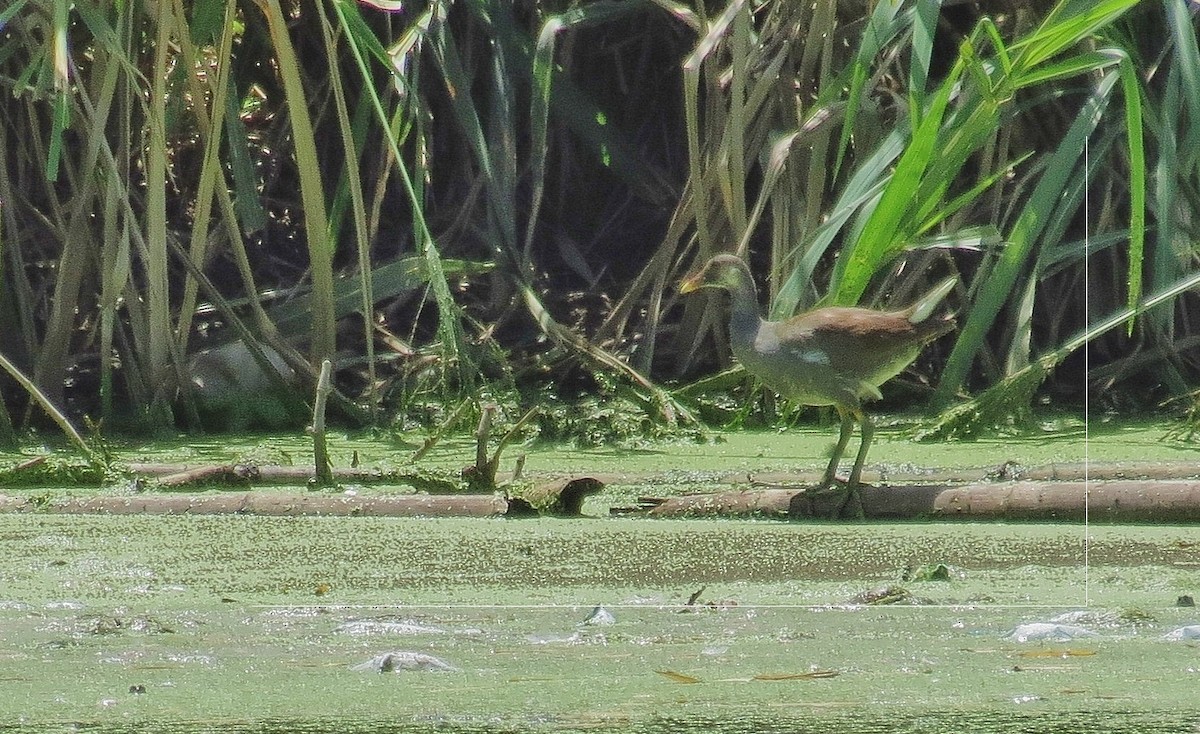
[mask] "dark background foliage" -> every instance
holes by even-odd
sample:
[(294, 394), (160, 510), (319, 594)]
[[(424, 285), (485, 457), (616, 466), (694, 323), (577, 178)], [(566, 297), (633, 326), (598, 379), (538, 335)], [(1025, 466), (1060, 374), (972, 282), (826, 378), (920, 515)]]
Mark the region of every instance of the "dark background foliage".
[[(945, 273), (958, 273), (959, 334), (940, 341), (910, 373), (897, 403), (988, 406), (966, 432), (1019, 415), (1039, 399), (1077, 405), (1087, 384), (1105, 407), (1125, 411), (1191, 403), (1199, 336), (1193, 313), (1200, 71), (1193, 8), (1185, 2), (816, 4), (613, 0), (580, 3), (244, 1), (77, 6), (27, 0), (0, 12), (0, 256), (0, 351), (7, 359), (4, 426), (23, 424), (33, 381), (53, 404), (121, 427), (198, 426), (187, 388), (201, 351), (234, 341), (287, 361), (297, 377), (275, 386), (307, 397), (318, 361), (335, 356), (346, 421), (441, 421), (460, 399), (499, 399), (513, 409), (612, 399), (629, 403), (654, 426), (687, 420), (699, 396), (744, 390), (742, 378), (666, 391), (729, 365), (718, 299), (679, 300), (674, 285), (699, 260), (721, 250), (745, 254), (759, 275), (764, 309), (780, 317), (822, 302), (903, 303)], [(1122, 310), (1161, 295), (1162, 305), (1125, 321)], [(730, 419), (718, 400), (700, 401), (709, 416)], [(1110, 317), (1110, 329), (1074, 338)]]

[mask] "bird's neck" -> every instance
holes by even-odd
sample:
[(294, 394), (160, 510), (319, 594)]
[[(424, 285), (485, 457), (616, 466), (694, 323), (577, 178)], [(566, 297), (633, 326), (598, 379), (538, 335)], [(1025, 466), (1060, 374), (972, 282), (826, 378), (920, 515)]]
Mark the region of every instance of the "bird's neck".
[(735, 342), (746, 339), (753, 340), (758, 331), (761, 321), (756, 293), (753, 283), (747, 283), (743, 282), (736, 288), (730, 290), (731, 300), (730, 323), (730, 339)]

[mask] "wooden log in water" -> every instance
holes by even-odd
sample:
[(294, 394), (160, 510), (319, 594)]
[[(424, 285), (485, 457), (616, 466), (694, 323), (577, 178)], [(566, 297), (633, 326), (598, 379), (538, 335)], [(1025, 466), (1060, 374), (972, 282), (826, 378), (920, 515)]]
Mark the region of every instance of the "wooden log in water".
[[(149, 492), (132, 495), (54, 498), (0, 495), (0, 512), (33, 512), (67, 514), (106, 514), (197, 515), (242, 514), (268, 516), (366, 516), (389, 517), (515, 517), (545, 514), (560, 516), (578, 516), (585, 498), (599, 491), (604, 485), (592, 477), (578, 477), (547, 482), (527, 488), (524, 497), (507, 498), (497, 493), (411, 494), (396, 495), (299, 493), (292, 491), (257, 491), (190, 494), (171, 492)], [(222, 471), (223, 467), (199, 467), (203, 472)], [(528, 501), (532, 496), (538, 503), (536, 508)]]
[(492, 495), (417, 495), (333, 496), (256, 492), (240, 492), (204, 495), (152, 494), (129, 496), (78, 497), (45, 503), (0, 496), (0, 511), (16, 512), (29, 511), (69, 514), (104, 514), (115, 515), (136, 514), (183, 515), (249, 514), (267, 516), (490, 517), (504, 516), (509, 504), (503, 497)]
[[(892, 520), (933, 519), (1082, 521), (1086, 509), (1089, 519), (1104, 522), (1172, 521), (1177, 522), (1200, 522), (1200, 480), (1113, 480), (1092, 482), (1051, 482), (1047, 481), (977, 482), (960, 486), (933, 485), (867, 486), (861, 492), (864, 519)], [(647, 512), (653, 517), (754, 516), (800, 519), (832, 517), (844, 498), (840, 492), (815, 493), (801, 490), (776, 488), (681, 496), (664, 499)]]
[[(251, 482), (257, 483), (305, 484), (313, 477), (313, 467), (303, 466), (255, 465), (250, 463), (200, 464), (132, 463), (127, 466), (133, 475), (147, 477), (157, 477), (160, 486), (171, 487), (215, 481), (233, 484)], [(386, 471), (370, 468), (354, 468), (340, 467), (334, 469), (334, 478), (339, 481), (365, 484), (370, 483), (400, 483), (408, 474), (402, 471)]]
[(1045, 482), (977, 483), (944, 491), (936, 495), (932, 508), (934, 516), (941, 517), (1065, 520), (1082, 521), (1086, 513), (1091, 520), (1128, 522), (1141, 521), (1200, 522), (1200, 480), (1112, 480), (1095, 482)]
[[(1092, 482), (979, 482), (958, 486), (935, 485), (867, 486), (861, 492), (864, 519), (874, 520), (958, 519), (980, 520), (1082, 521), (1086, 509), (1089, 519), (1099, 522), (1200, 522), (1200, 480), (1113, 480)], [(252, 514), (268, 516), (491, 517), (507, 515), (512, 505), (503, 497), (491, 494), (338, 496), (273, 492), (228, 493), (192, 495), (170, 493), (66, 498), (61, 500), (0, 495), (0, 512), (39, 512), (73, 514), (147, 514), (170, 515)], [(841, 493), (811, 493), (785, 487), (681, 496), (644, 502), (646, 513), (654, 517), (753, 516), (784, 519), (831, 518), (842, 499)]]
[(596, 494), (604, 487), (603, 483), (592, 477), (576, 477), (545, 482), (532, 486), (509, 498), (509, 509), (507, 514), (511, 517), (535, 517), (543, 514), (564, 517), (576, 517), (581, 515), (583, 503), (588, 496)]
[(804, 493), (793, 489), (777, 488), (687, 495), (664, 498), (660, 500), (643, 500), (644, 504), (653, 505), (648, 514), (652, 516), (663, 517), (738, 516), (755, 516), (785, 518), (789, 516), (792, 503), (802, 500)]

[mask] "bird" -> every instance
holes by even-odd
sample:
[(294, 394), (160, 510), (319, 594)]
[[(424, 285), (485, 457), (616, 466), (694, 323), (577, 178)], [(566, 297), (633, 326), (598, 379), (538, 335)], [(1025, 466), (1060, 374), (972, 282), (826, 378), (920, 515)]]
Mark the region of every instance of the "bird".
[(729, 339), (733, 353), (749, 373), (790, 402), (812, 406), (833, 406), (840, 417), (840, 435), (816, 493), (837, 487), (836, 473), (856, 423), (861, 427), (861, 442), (845, 486), (848, 494), (836, 511), (839, 515), (851, 500), (857, 501), (862, 471), (875, 428), (863, 405), (865, 401), (881, 398), (880, 386), (910, 365), (926, 345), (957, 327), (953, 313), (930, 318), (958, 281), (957, 277), (948, 277), (906, 309), (885, 311), (856, 307), (821, 307), (782, 321), (767, 321), (760, 316), (756, 286), (750, 269), (742, 259), (732, 254), (717, 254), (680, 284), (679, 293), (686, 294), (703, 289), (721, 289), (730, 295)]

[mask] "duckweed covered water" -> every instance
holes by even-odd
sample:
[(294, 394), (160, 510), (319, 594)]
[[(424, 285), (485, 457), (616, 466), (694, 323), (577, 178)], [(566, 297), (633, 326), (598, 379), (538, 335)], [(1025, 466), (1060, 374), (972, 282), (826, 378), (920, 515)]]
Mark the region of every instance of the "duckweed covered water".
[[(1200, 678), (1197, 643), (1163, 639), (1173, 629), (1200, 622), (1196, 609), (1175, 606), (1178, 597), (1200, 589), (1200, 536), (1187, 527), (1092, 527), (1088, 570), (1082, 569), (1083, 528), (1051, 525), (796, 525), (772, 523), (627, 520), (518, 521), (217, 517), (74, 517), (0, 516), (0, 719), (14, 731), (66, 730), (79, 724), (98, 731), (246, 732), (523, 731), (1046, 731), (1186, 731), (1200, 722), (1194, 691)], [(352, 667), (386, 651), (423, 652), (456, 669), (366, 673)], [(1096, 633), (1097, 637), (1020, 643), (1009, 637), (1016, 625), (1057, 619)], [(906, 570), (940, 562), (952, 570), (947, 581), (903, 581)], [(881, 607), (850, 603), (864, 593), (890, 586), (900, 603)], [(612, 614), (612, 624), (585, 623), (599, 604)]]
[[(1196, 608), (1175, 606), (1180, 596), (1200, 596), (1200, 530), (1188, 526), (1091, 526), (1085, 570), (1084, 530), (1074, 525), (848, 525), (604, 518), (610, 505), (727, 484), (731, 474), (821, 469), (833, 429), (729, 434), (722, 443), (627, 450), (530, 450), (526, 468), (531, 477), (604, 473), (612, 483), (576, 520), (423, 520), (417, 519), (0, 515), (0, 731), (303, 733), (600, 731), (825, 732), (1195, 731), (1200, 728), (1200, 641), (1164, 639), (1167, 633), (1200, 622)], [(957, 444), (914, 444), (885, 429), (871, 454), (872, 466), (923, 469), (1080, 461), (1188, 460), (1194, 447), (1160, 442), (1165, 426), (1095, 426), (1085, 453), (1081, 431), (1068, 426), (1042, 437)], [(298, 439), (259, 438), (206, 444), (190, 441), (169, 451), (120, 447), (126, 460), (304, 463), (310, 447)], [(365, 466), (396, 466), (413, 450), (384, 440), (333, 440), (333, 461), (346, 466), (355, 451)], [(454, 669), (367, 673), (352, 668), (388, 651), (420, 653)], [(1020, 625), (1038, 622), (1085, 629), (1096, 636), (1020, 642), (1010, 635)], [(446, 441), (422, 465), (455, 470), (474, 456), (470, 442)], [(95, 489), (16, 489), (59, 496)]]
[[(876, 415), (877, 428), (867, 465), (916, 466), (929, 469), (948, 468), (993, 467), (1012, 460), (1027, 466), (1080, 461), (1087, 455), (1095, 462), (1194, 460), (1200, 448), (1195, 442), (1164, 441), (1164, 437), (1175, 424), (1168, 422), (1092, 421), (1086, 439), (1083, 423), (1073, 419), (1046, 419), (1043, 430), (1019, 435), (954, 442), (915, 442), (908, 437), (914, 421)], [(520, 451), (528, 453), (527, 471), (534, 473), (628, 473), (647, 474), (703, 472), (726, 474), (780, 470), (825, 469), (829, 450), (837, 437), (837, 424), (823, 426), (807, 425), (781, 430), (713, 432), (709, 442), (676, 441), (632, 446), (585, 448), (539, 444), (531, 448), (509, 447), (504, 468), (511, 468), (512, 458)], [(116, 446), (122, 458), (131, 461), (215, 462), (242, 459), (257, 463), (299, 463), (311, 459), (311, 441), (302, 436), (250, 436), (242, 437), (185, 437), (175, 447), (160, 440), (149, 446)], [(394, 465), (405, 462), (422, 443), (419, 438), (403, 444), (386, 437), (330, 435), (330, 454), (335, 465), (347, 466), (355, 453), (363, 466)], [(466, 438), (448, 438), (438, 443), (421, 461), (422, 466), (457, 468), (474, 460), (474, 442)]]

